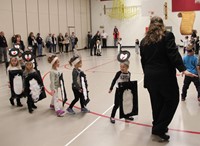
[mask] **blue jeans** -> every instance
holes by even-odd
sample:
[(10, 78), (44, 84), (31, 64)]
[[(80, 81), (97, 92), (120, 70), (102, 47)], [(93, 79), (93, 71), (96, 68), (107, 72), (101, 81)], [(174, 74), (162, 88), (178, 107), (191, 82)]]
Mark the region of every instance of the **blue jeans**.
[(41, 56), (42, 54), (42, 44), (38, 44), (38, 55)]

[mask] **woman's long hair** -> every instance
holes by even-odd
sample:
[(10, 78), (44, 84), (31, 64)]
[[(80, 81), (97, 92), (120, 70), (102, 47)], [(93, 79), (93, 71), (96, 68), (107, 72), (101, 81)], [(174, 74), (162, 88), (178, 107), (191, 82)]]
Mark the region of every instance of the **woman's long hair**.
[(164, 35), (165, 37), (165, 30), (166, 32), (165, 28), (162, 18), (158, 17), (159, 16), (154, 16), (153, 18), (152, 16), (150, 23), (148, 31), (147, 30), (146, 35), (144, 39), (144, 45), (147, 45), (156, 43), (160, 41), (163, 37)]

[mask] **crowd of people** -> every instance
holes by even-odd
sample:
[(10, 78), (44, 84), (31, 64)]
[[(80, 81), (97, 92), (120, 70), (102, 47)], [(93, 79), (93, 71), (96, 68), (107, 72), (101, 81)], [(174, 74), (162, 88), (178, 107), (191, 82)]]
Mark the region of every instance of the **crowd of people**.
[[(135, 40), (136, 54), (140, 52), (142, 68), (144, 73), (144, 87), (148, 90), (152, 107), (152, 113), (153, 121), (152, 134), (158, 136), (164, 140), (169, 140), (170, 136), (166, 134), (168, 131), (168, 127), (176, 111), (179, 101), (179, 89), (176, 76), (176, 68), (185, 75), (184, 83), (181, 96), (182, 101), (186, 101), (187, 91), (191, 82), (194, 82), (197, 92), (198, 92), (197, 99), (200, 103), (200, 84), (198, 74), (200, 71), (200, 65), (196, 56), (193, 54), (199, 54), (199, 38), (197, 35), (197, 31), (193, 31), (190, 41), (186, 35), (184, 42), (184, 52), (188, 53), (182, 58), (176, 46), (174, 34), (165, 30), (163, 20), (159, 17), (154, 16), (150, 22), (149, 29), (140, 43), (138, 39)], [(71, 35), (67, 33), (63, 36), (61, 32), (57, 38), (54, 34), (49, 33), (45, 41), (42, 38), (39, 32), (36, 37), (32, 31), (28, 37), (28, 51), (26, 48), (19, 34), (12, 36), (13, 49), (17, 49), (18, 51), (17, 55), (11, 53), (9, 63), (7, 70), (10, 73), (15, 70), (15, 71), (22, 72), (23, 86), (24, 89), (18, 94), (13, 91), (12, 87), (11, 90), (12, 95), (10, 99), (11, 105), (14, 105), (14, 99), (17, 99), (17, 106), (23, 106), (20, 101), (21, 96), (27, 96), (27, 102), (29, 113), (32, 113), (37, 107), (34, 103), (46, 97), (43, 85), (39, 71), (37, 68), (37, 63), (35, 59), (36, 53), (38, 50), (38, 56), (42, 56), (42, 50), (45, 45), (48, 49), (49, 53), (56, 53), (57, 44), (60, 52), (61, 53), (69, 51), (70, 44), (73, 51), (76, 49), (78, 39), (73, 31)], [(75, 114), (73, 108), (77, 101), (80, 100), (81, 112), (90, 112), (86, 107), (87, 104), (84, 95), (83, 87), (81, 83), (81, 76), (86, 76), (80, 68), (82, 67), (82, 60), (80, 56), (75, 54), (70, 60), (69, 62), (74, 68), (72, 72), (72, 80), (73, 78), (72, 88), (74, 95), (74, 99), (66, 110), (71, 114)], [(48, 61), (51, 65), (50, 78), (50, 86), (52, 98), (50, 105), (50, 108), (54, 110), (59, 117), (64, 115), (65, 113), (59, 105), (58, 90), (61, 86), (59, 79), (61, 74), (58, 70), (59, 66), (59, 58), (54, 54), (48, 57)], [(101, 34), (98, 30), (93, 37), (90, 31), (87, 36), (88, 40), (87, 48), (90, 48), (90, 56), (94, 55), (101, 56), (102, 54), (101, 48), (107, 48), (107, 41), (108, 35), (104, 30)], [(121, 63), (120, 64), (120, 71), (117, 72), (113, 80), (109, 89), (109, 93), (111, 93), (115, 84), (119, 82), (129, 82), (131, 74), (128, 70), (130, 61), (126, 61)], [(7, 42), (3, 32), (0, 32), (0, 60), (2, 63), (2, 56), (4, 56), (4, 61), (8, 62), (7, 53)], [(115, 97), (115, 104), (111, 113), (110, 122), (114, 124), (115, 122), (115, 113), (119, 106), (119, 92), (117, 86)], [(113, 31), (114, 46), (119, 46), (119, 53), (121, 50), (122, 38), (120, 38), (118, 30), (116, 26)], [(30, 87), (29, 81), (34, 77), (39, 86), (40, 94), (33, 94), (29, 87)], [(13, 86), (13, 82), (9, 76), (10, 82), (10, 87)], [(134, 120), (131, 116), (127, 119)], [(15, 52), (11, 48), (9, 52)], [(33, 95), (38, 96), (36, 99)], [(85, 82), (85, 83), (87, 87), (87, 82)]]

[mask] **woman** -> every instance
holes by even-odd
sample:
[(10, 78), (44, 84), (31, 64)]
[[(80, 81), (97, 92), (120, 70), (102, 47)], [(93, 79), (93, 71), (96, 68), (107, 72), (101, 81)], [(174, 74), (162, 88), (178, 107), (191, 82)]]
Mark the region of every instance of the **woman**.
[(175, 43), (175, 38), (172, 32), (166, 31), (164, 26), (163, 21), (160, 17), (154, 16), (151, 20), (148, 31), (147, 31), (146, 35), (141, 42), (140, 47), (141, 57), (141, 61), (144, 74), (144, 86), (148, 91), (150, 95), (153, 117), (153, 121), (152, 134), (157, 136), (164, 140), (169, 140), (170, 136), (165, 134), (168, 132), (168, 127), (174, 115), (178, 105), (179, 101), (179, 89), (176, 76), (176, 69), (177, 69), (184, 74), (192, 77), (197, 76), (187, 71), (184, 65)]

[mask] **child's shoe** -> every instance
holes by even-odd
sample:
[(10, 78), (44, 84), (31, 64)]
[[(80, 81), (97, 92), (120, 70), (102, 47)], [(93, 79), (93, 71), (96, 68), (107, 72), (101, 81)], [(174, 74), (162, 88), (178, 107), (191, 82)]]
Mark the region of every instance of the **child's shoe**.
[(81, 112), (87, 113), (91, 111), (86, 108), (81, 108)]
[(32, 104), (32, 108), (37, 109), (37, 106), (34, 104)]
[(65, 113), (65, 111), (61, 110), (57, 110), (59, 111), (56, 111), (57, 116), (59, 117), (63, 117)]
[(15, 105), (14, 100), (12, 97), (9, 99), (12, 106), (14, 106)]
[(23, 107), (23, 103), (22, 105), (20, 101), (18, 104), (17, 102), (17, 107)]
[(53, 110), (55, 109), (54, 105), (50, 104), (50, 109)]
[(75, 114), (74, 110), (70, 108), (67, 108), (67, 111), (71, 114)]
[(17, 100), (17, 105), (18, 107), (22, 107), (23, 106), (20, 100), (20, 98), (15, 99)]

